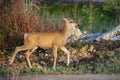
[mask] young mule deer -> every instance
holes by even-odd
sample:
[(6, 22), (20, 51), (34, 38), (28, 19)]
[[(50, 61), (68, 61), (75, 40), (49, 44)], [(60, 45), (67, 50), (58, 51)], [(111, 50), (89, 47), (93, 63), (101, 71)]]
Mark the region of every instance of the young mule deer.
[(44, 48), (42, 49), (47, 49), (51, 48), (53, 49), (53, 53), (54, 59), (53, 69), (56, 69), (56, 65), (57, 53), (58, 48), (59, 48), (64, 51), (67, 55), (67, 64), (68, 66), (70, 62), (69, 57), (70, 59), (70, 52), (63, 46), (67, 43), (67, 39), (72, 35), (75, 30), (76, 26), (77, 28), (78, 26), (79, 25), (72, 20), (67, 18), (63, 18), (64, 22), (65, 20), (65, 25), (63, 30), (62, 31), (48, 32), (39, 32), (29, 33), (25, 33), (24, 38), (24, 45), (22, 46), (16, 47), (15, 51), (14, 52), (11, 60), (10, 61), (9, 65), (11, 65), (13, 62), (17, 53), (20, 51), (27, 50), (25, 54), (26, 54), (26, 59), (28, 63), (28, 65), (31, 69), (32, 67), (31, 63), (29, 59), (29, 58), (32, 53), (39, 47)]

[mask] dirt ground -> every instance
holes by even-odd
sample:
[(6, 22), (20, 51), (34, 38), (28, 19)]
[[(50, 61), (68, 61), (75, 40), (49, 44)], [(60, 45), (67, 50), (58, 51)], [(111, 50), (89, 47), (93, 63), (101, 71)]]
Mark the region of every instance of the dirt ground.
[(84, 75), (33, 75), (35, 76), (31, 75), (27, 75), (13, 76), (8, 76), (10, 75), (4, 76), (0, 76), (0, 80), (120, 80), (120, 74), (86, 74)]

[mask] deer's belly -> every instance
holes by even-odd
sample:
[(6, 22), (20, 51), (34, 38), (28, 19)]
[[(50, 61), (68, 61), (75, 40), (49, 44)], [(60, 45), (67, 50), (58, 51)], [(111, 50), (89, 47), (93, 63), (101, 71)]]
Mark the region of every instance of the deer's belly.
[(38, 45), (38, 46), (44, 49), (47, 49), (52, 48), (52, 42), (47, 41), (43, 43), (41, 41)]

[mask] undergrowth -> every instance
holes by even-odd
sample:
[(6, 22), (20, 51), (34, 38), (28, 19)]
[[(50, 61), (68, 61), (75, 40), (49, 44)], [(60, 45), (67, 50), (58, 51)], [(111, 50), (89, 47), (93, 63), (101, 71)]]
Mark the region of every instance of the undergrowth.
[[(120, 63), (119, 61), (120, 53), (117, 53), (113, 56), (107, 56), (107, 58), (105, 61), (103, 57), (102, 60), (99, 56), (98, 59), (96, 61), (92, 61), (86, 62), (85, 63), (82, 61), (76, 65), (78, 67), (74, 67), (70, 65), (71, 66), (58, 65), (56, 69), (57, 70), (53, 70), (53, 68), (49, 66), (38, 68), (32, 68), (34, 69), (26, 68), (21, 68), (5, 67), (0, 67), (0, 74), (9, 74), (13, 75), (28, 74), (34, 75), (39, 74), (89, 74), (93, 73), (92, 74), (96, 73), (100, 74), (98, 73), (120, 73)], [(91, 64), (92, 62), (92, 66)]]

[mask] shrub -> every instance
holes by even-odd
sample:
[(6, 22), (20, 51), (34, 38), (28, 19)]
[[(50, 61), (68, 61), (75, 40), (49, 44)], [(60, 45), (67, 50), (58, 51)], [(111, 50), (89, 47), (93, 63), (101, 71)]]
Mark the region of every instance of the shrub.
[(22, 44), (23, 40), (23, 34), (27, 32), (42, 31), (43, 25), (40, 21), (39, 18), (38, 13), (37, 15), (38, 7), (36, 7), (34, 3), (30, 0), (26, 1), (28, 0), (20, 0), (22, 1), (16, 0), (11, 0), (9, 1), (3, 1), (0, 6), (1, 7), (0, 10), (1, 14), (0, 15), (0, 24), (1, 22), (0, 26), (1, 30), (0, 28), (0, 43), (1, 49), (7, 49), (11, 48), (10, 49), (14, 46)]

